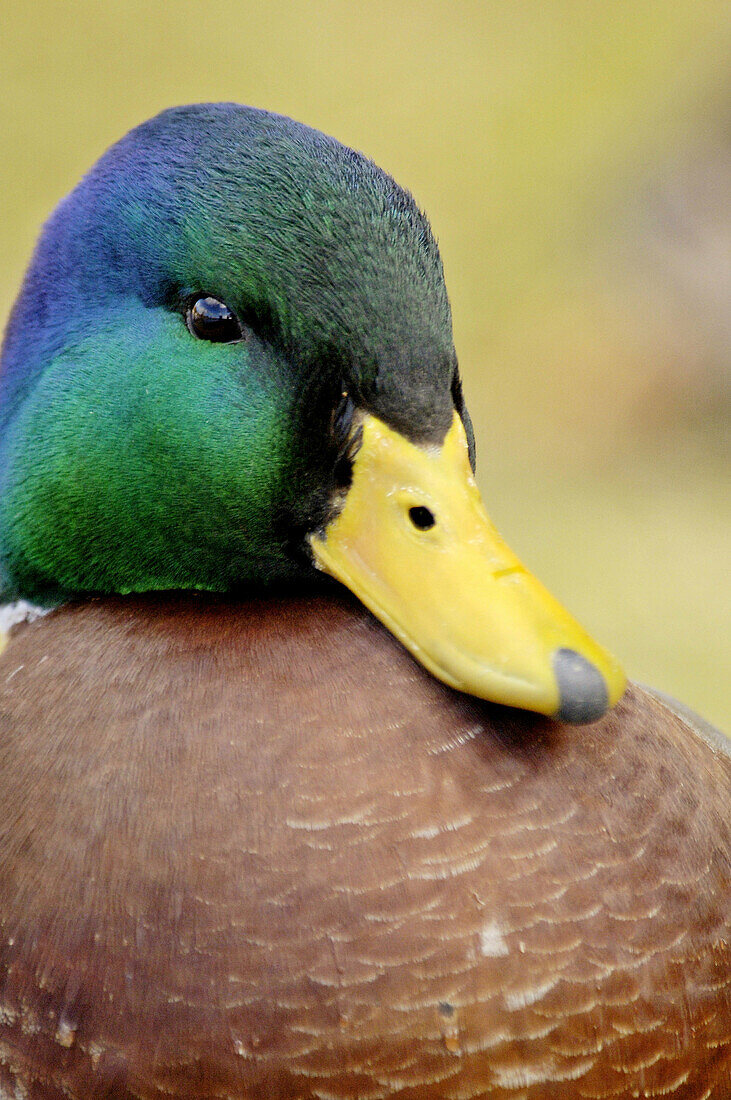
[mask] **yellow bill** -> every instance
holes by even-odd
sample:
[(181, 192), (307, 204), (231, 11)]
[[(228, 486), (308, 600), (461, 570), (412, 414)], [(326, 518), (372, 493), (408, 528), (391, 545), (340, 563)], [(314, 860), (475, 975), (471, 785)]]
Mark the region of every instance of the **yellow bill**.
[(595, 721), (622, 696), (626, 680), (616, 660), (593, 640), (574, 619), (522, 565), (500, 537), (486, 514), (470, 467), (467, 442), (461, 418), (456, 413), (442, 446), (416, 445), (369, 413), (361, 416), (362, 443), (354, 459), (352, 482), (341, 509), (324, 531), (309, 536), (316, 565), (347, 586), (433, 675), (456, 689), (490, 700), (579, 723)]

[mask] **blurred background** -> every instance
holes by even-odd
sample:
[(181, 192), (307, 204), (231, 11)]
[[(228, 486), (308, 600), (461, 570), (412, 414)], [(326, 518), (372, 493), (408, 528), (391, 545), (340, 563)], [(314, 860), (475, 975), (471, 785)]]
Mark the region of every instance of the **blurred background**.
[(415, 194), (439, 236), (452, 302), (456, 343), (478, 439), (478, 476), (492, 518), (521, 557), (590, 629), (621, 657), (630, 675), (675, 694), (727, 729), (731, 726), (731, 617), (729, 420), (731, 389), (731, 8), (726, 0), (429, 0), (196, 3), (122, 0), (31, 0), (22, 10), (5, 3), (0, 12), (3, 157), (0, 161), (3, 218), (0, 313), (3, 324), (42, 221), (98, 155), (129, 128), (168, 105), (203, 100), (236, 100), (291, 115), (365, 152)]

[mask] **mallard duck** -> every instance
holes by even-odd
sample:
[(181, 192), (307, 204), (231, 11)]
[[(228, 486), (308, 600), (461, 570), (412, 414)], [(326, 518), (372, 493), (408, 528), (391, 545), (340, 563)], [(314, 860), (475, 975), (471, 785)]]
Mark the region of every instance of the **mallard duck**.
[(133, 131), (105, 155), (47, 223), (9, 322), (0, 373), (0, 585), (10, 625), (0, 675), (0, 1095), (38, 1100), (121, 1098), (558, 1098), (661, 1097), (722, 1100), (729, 1084), (728, 833), (729, 757), (670, 707), (625, 680), (618, 665), (528, 573), (489, 524), (474, 484), (474, 439), (459, 380), (441, 264), (428, 222), (411, 197), (367, 159), (319, 133), (268, 112), (224, 104), (171, 109)]

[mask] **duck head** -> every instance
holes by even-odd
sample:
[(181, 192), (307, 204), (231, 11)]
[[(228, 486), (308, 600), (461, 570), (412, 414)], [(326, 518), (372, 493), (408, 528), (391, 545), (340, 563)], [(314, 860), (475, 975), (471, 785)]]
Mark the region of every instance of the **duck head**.
[(237, 590), (327, 572), (348, 586), (430, 671), (450, 685), (485, 698), (578, 722), (594, 720), (619, 699), (625, 684), (619, 667), (520, 564), (487, 519), (474, 482), (474, 436), (461, 391), (442, 265), (429, 224), (408, 193), (365, 158), (322, 134), (279, 116), (229, 103), (171, 109), (132, 131), (107, 153), (51, 217), (43, 232), (8, 325), (0, 371), (0, 588), (4, 596), (51, 605), (76, 595), (170, 589)]

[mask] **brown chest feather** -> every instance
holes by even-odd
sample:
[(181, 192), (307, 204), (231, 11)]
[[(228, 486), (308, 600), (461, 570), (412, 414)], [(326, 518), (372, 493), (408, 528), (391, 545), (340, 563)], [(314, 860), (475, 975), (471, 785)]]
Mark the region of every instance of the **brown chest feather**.
[(267, 1098), (497, 1100), (609, 1100), (622, 1097), (721, 1100), (730, 1096), (729, 761), (654, 699), (634, 687), (615, 711), (592, 727), (572, 727), (469, 700), (433, 681), (366, 613), (348, 603), (323, 598), (239, 604), (192, 598), (108, 601), (67, 609), (16, 631), (0, 662), (0, 1096), (30, 1100)]

